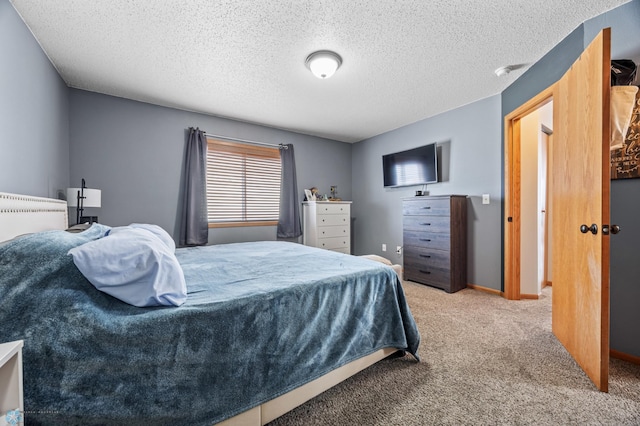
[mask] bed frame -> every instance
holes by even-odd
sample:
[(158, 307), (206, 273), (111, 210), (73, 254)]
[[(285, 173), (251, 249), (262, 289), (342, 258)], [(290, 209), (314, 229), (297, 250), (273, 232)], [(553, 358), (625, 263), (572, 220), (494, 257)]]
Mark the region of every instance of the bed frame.
[[(368, 367), (396, 352), (396, 348), (384, 348), (336, 369), (314, 380), (276, 398), (219, 423), (225, 426), (253, 426), (264, 425)], [(68, 226), (68, 214), (66, 201), (47, 198), (0, 192), (0, 242), (6, 241), (23, 234), (52, 230), (65, 230)]]
[(66, 201), (40, 197), (7, 193), (0, 192), (0, 242), (8, 240), (23, 234), (58, 229), (66, 229), (68, 226), (68, 214)]

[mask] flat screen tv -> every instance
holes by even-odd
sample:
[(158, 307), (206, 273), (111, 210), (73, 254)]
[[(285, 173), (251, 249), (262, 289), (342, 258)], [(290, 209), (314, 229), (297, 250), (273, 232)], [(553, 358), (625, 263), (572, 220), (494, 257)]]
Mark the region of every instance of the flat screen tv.
[(383, 155), (383, 171), (384, 187), (397, 187), (428, 184), (438, 182), (437, 151), (437, 144), (434, 143), (401, 152)]

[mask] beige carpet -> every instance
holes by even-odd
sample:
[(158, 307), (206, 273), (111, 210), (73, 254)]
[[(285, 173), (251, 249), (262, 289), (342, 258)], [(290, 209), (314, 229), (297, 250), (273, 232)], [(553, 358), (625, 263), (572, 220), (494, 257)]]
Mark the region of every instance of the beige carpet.
[(640, 425), (640, 366), (614, 359), (610, 363), (610, 393), (599, 393), (551, 332), (551, 288), (545, 289), (541, 300), (508, 301), (500, 297), (469, 289), (452, 294), (411, 282), (404, 282), (405, 292), (422, 337), (419, 353), (423, 362), (417, 363), (408, 357), (382, 361), (271, 423), (271, 426), (296, 425), (440, 425)]

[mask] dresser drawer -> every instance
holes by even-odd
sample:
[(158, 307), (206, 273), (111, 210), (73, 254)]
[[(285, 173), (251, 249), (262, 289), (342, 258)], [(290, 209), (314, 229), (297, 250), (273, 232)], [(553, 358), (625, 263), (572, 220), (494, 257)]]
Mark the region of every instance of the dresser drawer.
[(451, 261), (450, 252), (442, 250), (420, 247), (406, 246), (404, 254), (404, 264), (405, 268), (410, 267), (420, 269), (426, 269), (430, 271), (440, 271), (445, 272), (450, 269)]
[(317, 219), (317, 223), (319, 227), (330, 226), (348, 226), (350, 222), (350, 215), (342, 215), (333, 214), (335, 215), (326, 214), (318, 215)]
[(330, 238), (319, 238), (317, 247), (325, 249), (329, 249), (348, 248), (350, 243), (350, 242), (348, 237), (332, 237)]
[(446, 216), (403, 216), (403, 229), (410, 231), (420, 231), (440, 233), (450, 233), (450, 217)]
[(350, 235), (349, 230), (350, 232), (350, 226), (322, 226), (324, 227), (319, 227), (318, 231), (318, 235), (320, 239), (324, 238), (335, 237), (348, 238)]
[(424, 215), (438, 215), (449, 216), (451, 211), (450, 203), (450, 199), (423, 199), (419, 200), (405, 200), (403, 203), (403, 216)]
[(404, 279), (421, 283), (437, 287), (443, 289), (450, 293), (451, 283), (450, 271), (433, 271), (425, 268), (407, 267), (405, 265), (404, 272)]
[(351, 254), (350, 252), (350, 248), (348, 247), (340, 247), (342, 248), (329, 249), (332, 251), (341, 253), (346, 254)]
[(317, 204), (317, 211), (318, 215), (329, 214), (331, 215), (336, 214), (343, 214), (350, 215), (350, 205), (346, 204), (334, 204), (328, 203), (330, 204)]
[[(443, 250), (448, 251), (450, 248), (450, 234), (446, 233), (440, 233), (420, 231), (405, 230), (403, 233), (403, 243), (405, 247), (409, 246), (413, 246), (426, 248)], [(406, 253), (407, 248), (405, 248)]]

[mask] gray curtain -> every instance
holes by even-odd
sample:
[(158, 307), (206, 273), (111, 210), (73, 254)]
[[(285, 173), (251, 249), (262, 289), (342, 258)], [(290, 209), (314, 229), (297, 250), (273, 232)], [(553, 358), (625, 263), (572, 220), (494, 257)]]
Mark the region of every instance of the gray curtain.
[(277, 238), (296, 238), (302, 235), (302, 230), (300, 220), (299, 206), (295, 162), (294, 149), (292, 144), (280, 145), (281, 171), (281, 183), (280, 198), (279, 219), (277, 229)]
[(183, 200), (181, 212), (179, 242), (179, 246), (194, 246), (208, 244), (208, 228), (206, 194), (206, 162), (207, 144), (205, 132), (198, 129), (189, 128), (186, 149), (185, 162), (183, 172)]

